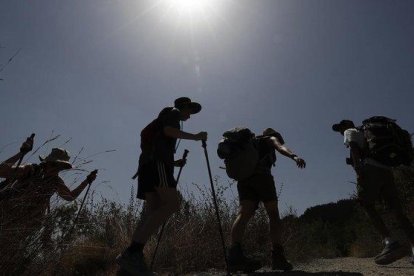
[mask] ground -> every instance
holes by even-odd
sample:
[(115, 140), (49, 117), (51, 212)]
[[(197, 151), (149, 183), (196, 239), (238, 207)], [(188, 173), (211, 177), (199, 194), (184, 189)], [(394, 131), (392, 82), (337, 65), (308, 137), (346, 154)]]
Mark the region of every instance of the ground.
[[(296, 264), (295, 271), (283, 273), (281, 272), (271, 272), (270, 269), (265, 268), (249, 275), (258, 275), (256, 276), (265, 275), (308, 276), (320, 276), (324, 275), (331, 276), (414, 276), (414, 266), (409, 262), (409, 258), (407, 257), (387, 266), (379, 266), (374, 263), (372, 258), (347, 258), (325, 259), (317, 259), (307, 263)], [(187, 274), (187, 276), (213, 276), (226, 275), (223, 272), (212, 271), (208, 272)], [(248, 275), (246, 274), (238, 274), (241, 275)]]

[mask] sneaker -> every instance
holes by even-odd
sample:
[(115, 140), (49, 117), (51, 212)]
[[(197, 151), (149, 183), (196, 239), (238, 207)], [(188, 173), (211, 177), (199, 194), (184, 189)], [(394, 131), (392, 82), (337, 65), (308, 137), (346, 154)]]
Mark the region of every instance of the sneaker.
[(272, 270), (276, 270), (291, 271), (293, 268), (292, 264), (289, 263), (285, 257), (283, 247), (280, 246), (272, 251)]
[(232, 246), (228, 251), (228, 263), (230, 272), (236, 272), (241, 271), (244, 273), (250, 273), (255, 271), (262, 267), (262, 265), (260, 261), (253, 258), (248, 258), (250, 257), (245, 256), (240, 245), (235, 245), (237, 246)]
[(399, 243), (400, 242), (395, 241), (390, 243), (386, 245), (380, 254), (376, 256), (374, 260), (376, 264), (381, 265), (385, 265), (390, 264), (395, 261), (402, 258), (406, 255), (406, 253), (404, 249)]
[(123, 274), (138, 275), (151, 275), (151, 274), (148, 270), (147, 266), (146, 266), (143, 253), (138, 251), (139, 252), (130, 253), (129, 250), (125, 250), (125, 251), (117, 256), (116, 259), (117, 264), (119, 265)]

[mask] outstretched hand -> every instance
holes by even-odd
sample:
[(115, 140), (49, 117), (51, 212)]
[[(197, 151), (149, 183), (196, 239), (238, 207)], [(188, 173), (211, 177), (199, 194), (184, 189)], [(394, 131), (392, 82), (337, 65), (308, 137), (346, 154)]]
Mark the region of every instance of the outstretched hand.
[(175, 161), (174, 162), (174, 166), (177, 167), (184, 167), (186, 163), (186, 159), (180, 159)]
[(98, 170), (95, 170), (93, 171), (88, 175), (86, 179), (90, 185), (95, 179), (96, 179)]
[(296, 163), (299, 169), (300, 168), (302, 169), (306, 167), (306, 163), (304, 159), (303, 161), (303, 159), (296, 156), (295, 155), (294, 160)]

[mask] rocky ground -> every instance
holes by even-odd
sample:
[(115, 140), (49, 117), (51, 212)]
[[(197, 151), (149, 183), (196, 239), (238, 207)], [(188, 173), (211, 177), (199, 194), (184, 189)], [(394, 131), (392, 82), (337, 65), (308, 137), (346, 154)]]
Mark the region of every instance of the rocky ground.
[[(270, 269), (265, 268), (248, 275), (269, 275), (304, 276), (313, 276), (315, 275), (320, 276), (324, 275), (331, 276), (405, 276), (414, 276), (414, 266), (409, 261), (408, 257), (386, 266), (379, 266), (374, 263), (372, 258), (347, 258), (325, 259), (317, 259), (307, 263), (295, 264), (295, 271), (287, 272), (278, 272), (270, 271)], [(210, 271), (208, 272), (187, 274), (187, 276), (214, 276), (225, 275), (225, 273), (216, 271)], [(247, 274), (238, 274), (242, 276)]]

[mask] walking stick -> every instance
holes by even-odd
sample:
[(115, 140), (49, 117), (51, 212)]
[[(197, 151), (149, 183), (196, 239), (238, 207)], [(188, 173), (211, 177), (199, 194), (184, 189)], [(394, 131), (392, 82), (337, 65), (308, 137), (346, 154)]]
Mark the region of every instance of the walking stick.
[[(167, 223), (167, 220), (162, 226), (162, 227), (159, 233), (157, 242), (156, 247), (154, 251), (150, 266), (150, 270), (152, 271), (155, 260), (156, 254), (162, 237), (164, 230), (165, 227)], [(179, 170), (176, 181), (178, 186), (178, 181), (179, 181), (183, 166), (179, 168)], [(187, 156), (189, 152), (186, 148), (184, 151), (184, 153), (182, 159), (185, 160), (187, 159)]]
[(207, 149), (207, 145), (205, 140), (202, 140), (202, 147), (204, 148), (204, 152), (207, 164), (210, 182), (212, 191), (213, 201), (215, 208), (219, 229), (219, 233), (220, 233), (223, 250), (226, 267), (227, 275), (231, 275), (229, 269), (226, 251), (226, 247), (222, 228), (221, 223), (219, 211), (214, 187), (213, 182), (208, 154)]
[[(75, 227), (80, 214), (85, 202), (91, 186), (92, 184), (92, 182), (88, 184), (88, 187), (86, 191), (80, 206), (76, 216), (73, 221), (72, 227), (69, 230), (66, 235), (62, 239), (63, 243), (69, 236), (70, 238), (71, 233)], [(97, 174), (98, 170), (95, 170), (90, 173), (91, 174)]]

